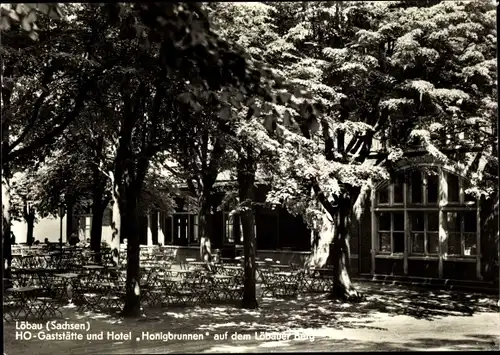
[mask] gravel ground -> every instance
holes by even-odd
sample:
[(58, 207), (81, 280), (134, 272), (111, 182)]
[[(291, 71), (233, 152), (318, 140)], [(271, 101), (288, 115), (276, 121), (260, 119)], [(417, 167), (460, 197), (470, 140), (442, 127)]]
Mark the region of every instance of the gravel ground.
[(57, 319), (48, 326), (84, 324), (86, 330), (69, 330), (73, 337), (80, 336), (81, 340), (34, 339), (43, 338), (44, 334), (65, 336), (65, 329), (46, 331), (47, 323), (41, 323), (43, 330), (25, 330), (33, 339), (16, 339), (16, 332), (21, 332), (21, 323), (5, 323), (4, 343), (6, 355), (25, 354), (50, 354), (63, 352), (69, 354), (109, 354), (255, 352), (340, 351), (404, 351), (437, 350), (500, 350), (500, 318), (498, 314), (497, 297), (454, 291), (441, 291), (366, 283), (358, 283), (358, 287), (367, 297), (360, 304), (336, 303), (328, 300), (325, 295), (305, 295), (293, 300), (260, 299), (260, 309), (253, 311), (243, 310), (233, 305), (160, 309), (148, 309), (145, 317), (138, 319), (122, 319), (116, 316), (101, 314), (77, 314), (74, 309), (63, 309), (64, 318)]

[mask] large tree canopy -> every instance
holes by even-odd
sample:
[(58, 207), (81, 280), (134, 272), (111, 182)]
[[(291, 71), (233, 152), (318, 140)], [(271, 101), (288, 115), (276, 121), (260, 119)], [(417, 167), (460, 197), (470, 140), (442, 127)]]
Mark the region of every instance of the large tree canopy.
[[(488, 0), (445, 2), (440, 1), (340, 2), (196, 3), (192, 2), (43, 5), (2, 5), (0, 27), (3, 31), (0, 49), (4, 61), (2, 69), (2, 201), (4, 226), (10, 226), (10, 176), (31, 166), (30, 173), (14, 189), (21, 199), (12, 201), (19, 211), (29, 198), (45, 201), (38, 208), (53, 212), (61, 196), (89, 195), (97, 217), (110, 198), (114, 203), (113, 224), (116, 256), (120, 236), (129, 239), (126, 315), (140, 312), (138, 215), (149, 205), (170, 209), (170, 193), (158, 194), (157, 167), (168, 166), (198, 199), (200, 216), (209, 216), (208, 202), (219, 171), (229, 168), (237, 178), (245, 239), (246, 271), (245, 288), (255, 295), (253, 212), (253, 191), (257, 176), (272, 187), (267, 202), (284, 205), (292, 214), (301, 215), (317, 236), (311, 263), (323, 264), (326, 258), (313, 256), (332, 248), (336, 281), (333, 293), (345, 297), (358, 296), (349, 279), (349, 228), (354, 211), (377, 180), (389, 179), (400, 163), (425, 154), (439, 163), (461, 171), (471, 182), (467, 192), (485, 198), (495, 193), (498, 162), (496, 148), (496, 38), (494, 5)], [(25, 186), (36, 179), (39, 188), (50, 181), (53, 189), (36, 189), (28, 193)], [(42, 167), (49, 172), (42, 180), (33, 167)], [(167, 187), (174, 181), (161, 181), (162, 187)], [(83, 174), (75, 173), (75, 166), (82, 167)]]
[[(491, 195), (495, 176), (490, 173), (496, 170), (497, 160), (494, 154), (496, 105), (495, 17), (494, 6), (486, 1), (466, 2), (338, 2), (247, 4), (223, 4), (221, 14), (233, 20), (225, 23), (220, 19), (219, 32), (250, 46), (249, 52), (272, 67), (274, 74), (311, 94), (307, 99), (297, 97), (294, 92), (275, 91), (273, 104), (252, 106), (253, 118), (240, 121), (238, 131), (269, 159), (263, 168), (268, 174), (272, 189), (268, 197), (270, 201), (284, 203), (290, 211), (302, 214), (312, 227), (326, 237), (327, 245), (331, 241), (348, 251), (346, 240), (350, 214), (358, 197), (375, 181), (388, 178), (396, 163), (413, 155), (430, 154), (436, 162), (460, 169), (466, 158), (474, 162), (465, 174), (474, 182), (469, 191), (478, 195)], [(263, 30), (248, 33), (247, 24)], [(272, 134), (265, 134), (264, 126)], [(256, 33), (262, 34), (257, 42)]]

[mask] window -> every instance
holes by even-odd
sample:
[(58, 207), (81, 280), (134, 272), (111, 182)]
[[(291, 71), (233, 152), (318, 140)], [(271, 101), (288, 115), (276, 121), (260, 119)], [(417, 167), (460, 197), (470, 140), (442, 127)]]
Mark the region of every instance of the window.
[(447, 174), (448, 195), (448, 202), (457, 203), (460, 201), (459, 196), (460, 196), (459, 192), (460, 192), (459, 184), (459, 180), (458, 176), (451, 174)]
[(410, 178), (407, 185), (408, 189), (409, 201), (410, 205), (437, 205), (439, 194), (439, 176), (436, 170), (428, 169), (426, 171), (414, 170), (409, 174)]
[(224, 212), (223, 216), (224, 220), (224, 244), (241, 244), (243, 235), (241, 222), (238, 214), (231, 214), (228, 212)]
[(390, 213), (386, 212), (378, 213), (378, 223), (379, 245), (379, 251), (386, 253), (404, 253), (404, 215), (400, 212)]
[(443, 227), (445, 231), (446, 238), (442, 252), (455, 256), (473, 256), (477, 254), (477, 209), (475, 197), (465, 193), (468, 187), (467, 180), (449, 172), (443, 171), (437, 167), (423, 167), (418, 169), (413, 169), (397, 176), (392, 183), (386, 183), (379, 187), (375, 193), (374, 218), (374, 230), (378, 252), (385, 254), (400, 254), (405, 252), (405, 243), (408, 255), (423, 256), (438, 256), (440, 251), (439, 234), (439, 216), (442, 211), (444, 218)]
[(427, 177), (427, 203), (430, 204), (436, 204), (438, 203), (439, 191), (439, 176), (436, 174), (428, 174)]
[(388, 204), (389, 202), (389, 190), (387, 185), (383, 187), (379, 189), (379, 190), (377, 193), (378, 199), (377, 199), (379, 204)]
[(391, 213), (379, 213), (378, 216), (378, 224), (379, 246), (379, 252), (386, 252), (390, 253), (392, 248), (391, 245)]
[(472, 211), (470, 212), (450, 212), (446, 213), (446, 227), (447, 233), (448, 255), (476, 255), (477, 251), (476, 241), (477, 235), (477, 218), (476, 211)]
[(393, 187), (394, 194), (394, 198), (393, 200), (394, 204), (403, 204), (404, 200), (404, 178), (400, 176), (397, 176), (395, 180)]
[(412, 254), (421, 254), (425, 255), (432, 254), (438, 254), (439, 250), (439, 212), (430, 212), (408, 211), (410, 224), (409, 228), (410, 230), (410, 244), (409, 249)]
[(91, 232), (92, 219), (92, 215), (90, 213), (89, 215), (83, 214), (78, 214), (74, 216), (77, 220), (77, 224), (78, 236), (81, 241), (84, 241), (90, 238)]
[(224, 222), (224, 242), (226, 243), (230, 243), (230, 244), (234, 243), (235, 238), (234, 231), (234, 216), (229, 214), (230, 213), (226, 212), (223, 214)]
[(172, 216), (173, 222), (173, 234), (174, 244), (179, 245), (186, 245), (198, 242), (197, 233), (195, 226), (196, 224), (196, 215), (187, 213), (177, 213)]
[(415, 204), (419, 204), (423, 203), (423, 196), (422, 192), (423, 188), (423, 184), (422, 173), (419, 171), (413, 171), (410, 176), (411, 176), (410, 190), (411, 192), (410, 197), (411, 195), (411, 203)]
[(393, 241), (393, 253), (404, 253), (404, 236), (405, 232), (404, 223), (404, 213), (400, 212), (395, 212), (397, 213), (392, 213), (393, 225), (392, 237)]

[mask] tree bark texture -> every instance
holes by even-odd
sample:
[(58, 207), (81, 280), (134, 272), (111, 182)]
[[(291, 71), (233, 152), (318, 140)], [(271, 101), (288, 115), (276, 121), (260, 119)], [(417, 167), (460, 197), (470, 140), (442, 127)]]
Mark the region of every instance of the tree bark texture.
[(121, 231), (121, 220), (119, 203), (120, 197), (118, 182), (116, 180), (113, 173), (109, 172), (112, 179), (112, 190), (113, 188), (112, 197), (112, 220), (111, 224), (112, 232), (112, 236), (110, 245), (113, 261), (116, 266), (120, 265), (120, 253)]
[(121, 236), (127, 239), (127, 269), (126, 288), (125, 303), (122, 315), (126, 317), (137, 317), (141, 315), (140, 265), (139, 213), (138, 203), (143, 184), (148, 167), (149, 161), (146, 157), (140, 157), (133, 161), (129, 155), (127, 159), (117, 162), (117, 172), (122, 172), (122, 174), (116, 173), (115, 178), (121, 175), (122, 179), (116, 179), (121, 198), (118, 200), (119, 204), (121, 221)]
[(97, 263), (101, 262), (101, 253), (102, 229), (102, 225), (104, 212), (105, 208), (102, 207), (101, 201), (94, 201), (92, 205), (92, 219), (90, 241), (90, 247), (93, 252), (95, 252), (95, 259)]
[(12, 258), (11, 239), (10, 233), (11, 231), (11, 210), (10, 212), (11, 204), (11, 191), (9, 173), (8, 169), (6, 169), (5, 163), (2, 169), (2, 236), (2, 251), (4, 259), (4, 263), (3, 267), (4, 273), (4, 277), (10, 278), (10, 271)]
[(207, 196), (201, 196), (199, 199), (198, 227), (199, 238), (200, 242), (200, 259), (208, 264), (212, 261), (211, 242), (211, 217), (210, 204)]
[(254, 309), (258, 307), (256, 296), (256, 266), (255, 262), (256, 250), (256, 239), (254, 225), (254, 213), (253, 209), (255, 174), (256, 169), (254, 160), (252, 159), (251, 152), (247, 152), (247, 156), (241, 157), (238, 163), (238, 176), (239, 194), (240, 202), (243, 208), (240, 214), (243, 232), (244, 258), (244, 290), (242, 303), (242, 307), (248, 309)]
[(95, 153), (94, 160), (92, 167), (92, 179), (93, 183), (92, 200), (92, 219), (90, 244), (91, 248), (95, 253), (96, 261), (101, 262), (101, 253), (102, 227), (103, 215), (108, 202), (108, 200), (105, 196), (105, 187), (106, 181), (103, 180), (102, 174), (99, 168), (102, 159), (104, 143), (104, 139), (101, 135), (97, 140), (94, 153)]
[(27, 232), (26, 239), (27, 245), (31, 246), (33, 244), (34, 240), (34, 229), (35, 215), (34, 211), (30, 211), (27, 215), (26, 213), (25, 219), (27, 224)]
[(357, 291), (351, 281), (350, 274), (350, 249), (349, 245), (351, 216), (352, 206), (352, 199), (348, 198), (341, 198), (339, 201), (338, 212), (336, 220), (336, 229), (331, 251), (331, 257), (333, 265), (333, 272), (334, 280), (330, 295), (333, 298), (349, 301), (357, 301), (362, 297)]
[(127, 269), (126, 290), (125, 303), (122, 315), (126, 317), (137, 317), (141, 315), (141, 309), (140, 304), (141, 300), (140, 281), (140, 252), (138, 218), (138, 192), (128, 186), (126, 193), (126, 200), (120, 203), (121, 223), (121, 231), (122, 237), (127, 239)]
[(321, 268), (326, 264), (329, 257), (330, 250), (330, 246), (334, 238), (334, 234), (335, 228), (334, 222), (331, 216), (324, 210), (322, 217), (322, 222), (321, 227), (319, 231), (312, 231), (312, 239), (313, 239), (311, 255), (309, 256), (307, 264), (311, 267), (316, 267)]

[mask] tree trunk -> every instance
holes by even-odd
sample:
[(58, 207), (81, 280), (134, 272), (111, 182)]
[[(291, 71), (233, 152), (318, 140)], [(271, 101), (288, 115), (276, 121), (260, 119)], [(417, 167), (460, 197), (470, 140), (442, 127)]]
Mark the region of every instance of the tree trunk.
[(244, 290), (242, 303), (242, 307), (248, 309), (254, 309), (259, 307), (256, 298), (256, 266), (255, 262), (256, 250), (256, 239), (254, 225), (254, 214), (253, 209), (255, 173), (255, 164), (249, 152), (249, 157), (241, 158), (238, 165), (238, 174), (239, 196), (242, 209), (240, 213), (241, 221), (243, 232), (244, 258)]
[[(11, 175), (10, 166), (10, 160), (8, 154), (10, 150), (10, 118), (7, 114), (2, 117), (1, 128), (1, 168), (2, 210), (2, 248), (1, 252), (4, 259), (2, 267), (2, 278), (10, 278), (11, 274), (10, 270), (12, 257), (12, 253), (10, 236), (11, 228), (11, 192), (10, 181)], [(3, 84), (5, 76), (11, 76), (13, 68), (12, 66), (7, 67), (3, 66), (0, 70), (2, 86), (1, 94), (2, 104), (2, 108), (4, 112), (9, 112), (11, 104), (10, 99), (13, 91)]]
[(125, 173), (125, 182), (122, 182), (122, 189), (120, 189), (126, 198), (120, 201), (121, 224), (122, 228), (121, 232), (124, 238), (128, 239), (127, 248), (127, 271), (126, 290), (125, 305), (122, 314), (125, 317), (137, 317), (141, 316), (140, 271), (140, 250), (139, 227), (139, 216), (138, 203), (143, 184), (148, 167), (149, 161), (146, 156), (138, 159), (135, 168), (136, 174), (132, 174), (129, 167)]
[(103, 217), (105, 208), (102, 207), (102, 202), (99, 197), (99, 201), (94, 201), (92, 207), (92, 220), (90, 242), (90, 247), (92, 251), (96, 253), (95, 256), (95, 261), (99, 263), (101, 260), (101, 253), (102, 227)]
[(201, 196), (199, 200), (198, 227), (199, 238), (200, 242), (200, 254), (201, 260), (207, 263), (207, 266), (212, 261), (211, 244), (211, 214), (209, 201), (207, 196)]
[(351, 281), (350, 276), (350, 249), (349, 245), (350, 231), (350, 226), (351, 200), (347, 198), (344, 198), (339, 201), (338, 215), (336, 219), (336, 231), (334, 240), (331, 251), (331, 257), (333, 264), (333, 271), (334, 281), (333, 286), (330, 292), (330, 297), (334, 299), (340, 299), (346, 301), (359, 301), (362, 297), (357, 291)]
[(139, 317), (141, 314), (140, 299), (140, 248), (138, 220), (138, 191), (129, 187), (126, 195), (126, 200), (120, 202), (121, 222), (122, 229), (121, 232), (122, 236), (128, 240), (127, 247), (127, 269), (126, 292), (125, 304), (122, 315), (126, 317)]
[(11, 214), (10, 210), (11, 206), (11, 191), (9, 177), (9, 172), (5, 165), (5, 161), (2, 171), (2, 239), (3, 243), (2, 249), (4, 260), (3, 271), (4, 269), (4, 277), (9, 278), (11, 274), (10, 271), (12, 258), (11, 239), (10, 233), (11, 231)]
[(322, 216), (322, 222), (320, 230), (312, 230), (312, 249), (311, 254), (308, 259), (307, 264), (311, 267), (316, 267), (320, 268), (324, 266), (327, 262), (330, 254), (330, 246), (334, 238), (335, 226), (332, 218), (324, 208), (320, 204), (320, 207), (324, 212)]
[(107, 205), (107, 199), (103, 201), (106, 181), (103, 181), (102, 174), (99, 168), (102, 159), (104, 143), (104, 139), (102, 136), (97, 139), (97, 144), (95, 147), (95, 152), (94, 163), (92, 166), (92, 180), (94, 185), (92, 193), (92, 219), (90, 245), (91, 250), (95, 252), (95, 258), (97, 262), (101, 262), (101, 252), (102, 228), (102, 224), (104, 211)]
[(25, 217), (25, 218), (27, 225), (27, 232), (26, 239), (27, 245), (31, 246), (33, 244), (34, 240), (34, 227), (35, 215), (34, 211), (29, 211), (29, 212)]
[(111, 225), (112, 231), (112, 236), (110, 245), (113, 261), (116, 267), (120, 265), (120, 252), (121, 230), (121, 221), (119, 203), (120, 198), (119, 187), (113, 172), (110, 172), (110, 176), (112, 181), (112, 221)]

